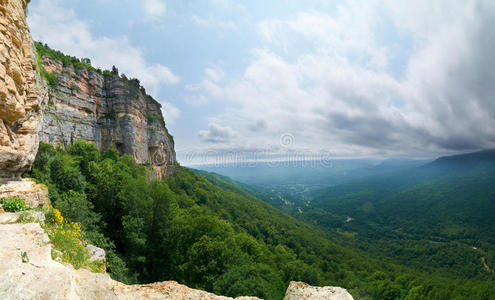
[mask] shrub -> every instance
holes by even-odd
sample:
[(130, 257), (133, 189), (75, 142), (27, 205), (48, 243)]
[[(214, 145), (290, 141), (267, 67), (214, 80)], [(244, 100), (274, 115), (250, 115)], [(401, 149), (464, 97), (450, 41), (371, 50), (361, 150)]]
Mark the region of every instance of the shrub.
[(15, 212), (24, 211), (28, 209), (29, 209), (26, 205), (23, 199), (17, 198), (1, 198), (0, 201), (4, 210), (7, 212)]
[(76, 270), (82, 267), (101, 273), (105, 271), (105, 263), (100, 261), (90, 262), (89, 259), (90, 257), (85, 248), (86, 244), (86, 241), (82, 240), (83, 234), (80, 224), (68, 222), (64, 219), (59, 210), (49, 206), (45, 211), (46, 220), (44, 228), (53, 244), (56, 251), (52, 251), (52, 258), (62, 260), (63, 262), (72, 264)]
[(52, 72), (48, 72), (46, 69), (42, 68), (41, 71), (41, 76), (46, 80), (48, 85), (52, 88), (56, 88), (58, 83), (58, 79), (56, 74)]

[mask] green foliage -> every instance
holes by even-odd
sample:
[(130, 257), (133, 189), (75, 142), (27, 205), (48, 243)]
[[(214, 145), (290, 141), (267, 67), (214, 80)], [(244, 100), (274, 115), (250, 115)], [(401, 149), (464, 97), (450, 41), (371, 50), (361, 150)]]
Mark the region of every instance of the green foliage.
[(91, 71), (100, 73), (98, 70), (91, 66), (91, 63), (89, 59), (84, 59), (80, 60), (80, 59), (66, 55), (59, 51), (52, 49), (45, 44), (39, 42), (35, 42), (35, 47), (39, 56), (41, 57), (46, 56), (50, 57), (55, 60), (62, 62), (64, 66), (73, 66), (77, 68), (85, 68)]
[[(348, 288), (357, 299), (422, 299), (448, 299), (494, 291), (476, 280), (463, 282), (432, 275), (374, 259), (362, 251), (340, 246), (332, 241), (338, 237), (295, 219), (245, 192), (226, 178), (209, 173), (180, 168), (169, 178), (160, 181), (148, 179), (149, 168), (138, 164), (128, 155), (119, 156), (115, 148), (100, 153), (95, 146), (78, 140), (65, 151), (42, 143), (31, 175), (48, 186), (53, 205), (62, 211), (68, 222), (76, 222), (82, 225), (81, 236), (107, 251), (108, 270), (113, 278), (126, 282), (146, 282), (175, 280), (193, 287), (231, 296), (251, 295), (269, 299), (282, 299), (289, 280), (300, 280), (316, 285), (336, 285)], [(48, 220), (55, 218), (47, 213)]]
[(29, 258), (26, 252), (22, 252), (21, 256), (21, 260), (23, 263), (27, 263), (29, 262)]
[(59, 259), (64, 262), (72, 264), (77, 269), (84, 267), (96, 272), (103, 272), (105, 268), (104, 263), (100, 261), (90, 262), (89, 259), (89, 255), (85, 248), (86, 243), (83, 237), (80, 224), (64, 220), (60, 211), (50, 206), (44, 210), (46, 218), (44, 225), (44, 228), (53, 244), (56, 251), (52, 252), (52, 257), (55, 259)]
[(156, 122), (158, 122), (164, 125), (164, 120), (162, 116), (157, 114), (158, 113), (150, 112), (147, 115), (147, 121), (148, 125), (151, 125), (155, 123)]
[[(72, 66), (76, 68), (83, 68), (89, 71), (104, 75), (105, 76), (119, 78), (118, 71), (117, 73), (107, 70), (101, 71), (103, 70), (95, 68), (91, 65), (91, 61), (89, 58), (85, 58), (79, 59), (79, 58), (67, 55), (59, 51), (52, 49), (46, 44), (39, 42), (35, 42), (35, 47), (37, 51), (39, 57), (47, 56), (53, 59), (61, 62), (65, 66)], [(57, 82), (56, 77), (53, 73), (46, 72), (42, 66), (41, 67), (41, 72), (43, 77), (48, 80), (48, 84), (52, 87), (56, 87)], [(41, 65), (41, 61), (39, 64)]]
[(15, 212), (24, 211), (28, 209), (29, 209), (26, 205), (23, 199), (19, 198), (1, 198), (0, 201), (5, 212)]
[(280, 277), (280, 274), (271, 267), (260, 263), (261, 264), (249, 265), (243, 265), (236, 267), (230, 269), (215, 280), (214, 284), (213, 291), (220, 294), (233, 297), (241, 295), (252, 296), (256, 296), (265, 299), (282, 299), (284, 295), (283, 290), (285, 286)]
[(55, 88), (57, 87), (58, 81), (57, 74), (53, 72), (49, 72), (43, 67), (42, 67), (40, 72), (42, 77), (43, 78), (45, 79), (49, 87), (50, 86), (51, 88)]

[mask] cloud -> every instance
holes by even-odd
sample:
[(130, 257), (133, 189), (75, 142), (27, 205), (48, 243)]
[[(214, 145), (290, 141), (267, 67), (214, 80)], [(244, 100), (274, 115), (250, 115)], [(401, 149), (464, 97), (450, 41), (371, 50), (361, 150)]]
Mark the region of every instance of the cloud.
[[(394, 1), (357, 5), (352, 1), (338, 7), (334, 15), (311, 11), (297, 14), (294, 18), (263, 20), (258, 25), (258, 32), (265, 42), (265, 47), (253, 50), (250, 62), (240, 77), (224, 76), (230, 80), (214, 81), (208, 74), (194, 92), (210, 99), (228, 99), (240, 106), (218, 116), (226, 124), (242, 123), (249, 124), (246, 129), (257, 134), (249, 138), (251, 145), (264, 145), (268, 148), (277, 143), (278, 132), (281, 128), (295, 136), (299, 149), (325, 150), (342, 155), (372, 156), (377, 155), (430, 155), (495, 147), (495, 101), (495, 71), (495, 31), (491, 25), (495, 15), (495, 3), (487, 1), (444, 2), (418, 1), (412, 5)], [(389, 59), (397, 41), (380, 41), (379, 34), (383, 27), (383, 19), (387, 19), (400, 36), (411, 40), (411, 51), (405, 59), (402, 78), (389, 71), (393, 62)], [(262, 135), (256, 125), (261, 116), (265, 122)]]
[(229, 127), (225, 126), (218, 125), (217, 123), (211, 122), (208, 125), (208, 130), (202, 130), (197, 133), (201, 141), (209, 143), (229, 143), (239, 135)]
[(248, 128), (252, 131), (256, 132), (260, 132), (265, 130), (266, 128), (267, 130), (267, 122), (263, 119), (257, 119), (257, 120), (249, 124)]
[[(223, 91), (217, 84), (225, 80), (225, 74), (223, 70), (219, 67), (209, 67), (204, 70), (204, 78), (201, 83), (197, 84), (188, 84), (184, 86), (185, 91), (190, 93), (184, 97), (184, 101), (189, 104), (195, 106), (200, 106), (208, 104), (210, 102), (210, 98), (215, 97), (221, 97)], [(205, 90), (208, 95), (208, 97), (204, 94)]]
[(220, 21), (218, 20), (214, 17), (210, 15), (208, 18), (201, 17), (197, 15), (192, 15), (191, 20), (194, 24), (205, 27), (213, 28), (217, 28), (225, 30), (236, 30), (237, 28), (236, 24), (234, 22), (230, 21)]
[(267, 42), (275, 46), (281, 47), (285, 53), (291, 55), (294, 50), (304, 45), (313, 51), (321, 54), (333, 56), (339, 59), (348, 60), (353, 60), (368, 67), (379, 68), (385, 67), (387, 63), (387, 53), (383, 47), (378, 46), (373, 29), (377, 22), (377, 13), (374, 8), (372, 1), (358, 3), (354, 1), (348, 1), (346, 5), (339, 5), (335, 16), (314, 11), (298, 13), (294, 18), (285, 20), (273, 19), (261, 21), (257, 26), (259, 35)]
[(162, 107), (162, 111), (164, 118), (166, 121), (168, 125), (173, 124), (174, 124), (176, 120), (180, 117), (180, 113), (181, 113), (180, 109), (175, 106), (169, 102), (163, 101), (161, 101)]
[(167, 67), (160, 64), (151, 64), (147, 62), (141, 50), (131, 44), (127, 37), (123, 36), (118, 38), (98, 37), (92, 34), (87, 22), (79, 19), (72, 9), (67, 9), (57, 4), (59, 2), (52, 0), (41, 0), (35, 4), (30, 6), (28, 19), (34, 39), (48, 43), (53, 48), (77, 57), (89, 57), (94, 66), (110, 70), (113, 65), (117, 66), (121, 72), (130, 77), (137, 77), (150, 94), (157, 97), (161, 85), (173, 85), (179, 82), (180, 78)]
[(141, 5), (144, 11), (148, 16), (152, 18), (156, 18), (160, 17), (164, 15), (166, 11), (166, 4), (164, 0), (140, 0)]

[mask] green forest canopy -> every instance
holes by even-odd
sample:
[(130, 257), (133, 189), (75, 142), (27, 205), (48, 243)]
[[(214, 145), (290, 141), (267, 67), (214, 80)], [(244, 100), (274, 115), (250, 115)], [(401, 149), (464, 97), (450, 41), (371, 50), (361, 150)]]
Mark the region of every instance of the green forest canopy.
[(148, 180), (149, 167), (137, 164), (129, 155), (119, 156), (114, 148), (101, 152), (93, 145), (80, 140), (64, 150), (41, 142), (31, 176), (49, 187), (49, 195), (54, 207), (58, 208), (68, 220), (81, 223), (87, 240), (107, 251), (108, 270), (113, 278), (128, 283), (176, 280), (189, 286), (229, 296), (251, 295), (269, 299), (282, 299), (289, 281), (296, 280), (315, 285), (332, 285), (346, 287), (356, 299), (487, 299), (495, 294), (495, 287), (489, 282), (478, 280), (451, 280), (373, 259), (362, 251), (340, 246), (334, 241), (337, 237), (327, 235), (315, 227), (297, 220), (243, 191), (227, 179), (213, 174), (181, 168), (165, 180)]

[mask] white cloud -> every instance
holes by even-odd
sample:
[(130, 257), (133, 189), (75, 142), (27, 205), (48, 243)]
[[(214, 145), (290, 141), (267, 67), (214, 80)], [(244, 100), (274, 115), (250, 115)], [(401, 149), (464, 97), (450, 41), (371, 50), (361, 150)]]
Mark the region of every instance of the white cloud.
[(164, 0), (140, 0), (142, 8), (147, 15), (153, 18), (155, 18), (160, 17), (164, 15), (166, 11), (166, 4)]
[(109, 69), (114, 65), (118, 67), (121, 73), (125, 73), (127, 77), (137, 77), (150, 94), (156, 97), (162, 84), (170, 85), (177, 84), (181, 79), (168, 68), (160, 64), (151, 64), (146, 61), (141, 50), (131, 44), (125, 36), (119, 38), (95, 37), (91, 32), (88, 23), (77, 18), (73, 10), (64, 8), (52, 0), (41, 0), (35, 5), (30, 6), (28, 19), (34, 39), (48, 43), (53, 48), (77, 57), (89, 57), (93, 65), (100, 68)]
[(208, 125), (208, 130), (202, 130), (197, 133), (201, 141), (211, 143), (228, 143), (234, 140), (238, 136), (237, 132), (233, 131), (230, 127), (226, 126), (222, 126), (211, 121)]
[[(223, 70), (219, 67), (207, 67), (204, 72), (204, 78), (201, 83), (197, 84), (187, 84), (183, 88), (191, 94), (186, 95), (184, 99), (185, 102), (194, 106), (201, 106), (209, 103), (211, 98), (219, 97), (223, 94), (223, 90), (217, 84), (225, 80), (225, 74)], [(204, 93), (206, 90), (208, 98)]]
[(166, 121), (168, 125), (173, 124), (174, 124), (176, 120), (180, 117), (180, 112), (179, 108), (178, 108), (169, 102), (163, 101), (161, 101), (162, 107), (162, 111), (164, 118)]
[(225, 78), (225, 74), (223, 70), (222, 69), (218, 67), (215, 67), (211, 68), (211, 67), (205, 69), (205, 74), (207, 78), (214, 82), (218, 82), (223, 80)]
[[(495, 103), (492, 98), (495, 93), (495, 57), (495, 33), (490, 22), (495, 16), (495, 3), (486, 1), (446, 2), (417, 1), (413, 4), (391, 1), (385, 5), (350, 2), (346, 5), (339, 6), (335, 15), (326, 15), (319, 12), (300, 13), (294, 19), (282, 20), (276, 19), (261, 21), (257, 30), (266, 42), (282, 49), (279, 55), (274, 47), (254, 50), (250, 64), (239, 78), (217, 81), (207, 71), (203, 81), (194, 92), (210, 99), (220, 98), (229, 99), (240, 106), (218, 116), (226, 124), (245, 123), (252, 132), (247, 146), (262, 145), (269, 148), (277, 144), (280, 128), (294, 136), (300, 149), (322, 149), (349, 155), (398, 155), (403, 154), (428, 155), (453, 151), (464, 151), (495, 147)], [(412, 50), (405, 67), (405, 78), (398, 78), (387, 71), (390, 50), (377, 40), (377, 25), (382, 17), (386, 13), (401, 34), (406, 34), (413, 42)], [(261, 116), (265, 121), (262, 134), (252, 129)], [(227, 147), (236, 147), (237, 141)]]
[(377, 13), (374, 8), (372, 1), (358, 3), (353, 0), (344, 5), (339, 5), (335, 16), (313, 11), (298, 13), (295, 18), (286, 20), (274, 19), (265, 20), (258, 24), (258, 32), (263, 39), (271, 44), (281, 47), (287, 54), (303, 45), (311, 47), (313, 51), (321, 54), (333, 56), (337, 59), (352, 60), (368, 67), (379, 68), (385, 67), (387, 63), (387, 54), (384, 48), (378, 46), (375, 40), (375, 34), (373, 30), (377, 22)]

